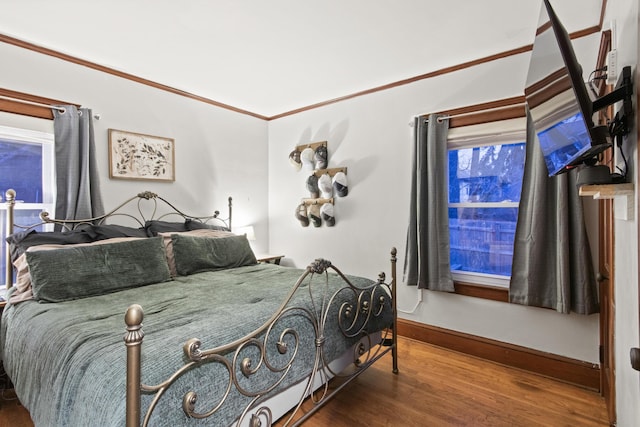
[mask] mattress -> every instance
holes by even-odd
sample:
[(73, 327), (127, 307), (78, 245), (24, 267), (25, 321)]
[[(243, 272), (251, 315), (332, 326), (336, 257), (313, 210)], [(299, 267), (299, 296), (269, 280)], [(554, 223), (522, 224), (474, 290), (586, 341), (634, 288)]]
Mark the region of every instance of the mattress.
[[(143, 306), (142, 383), (152, 385), (163, 382), (187, 361), (181, 348), (189, 338), (199, 338), (203, 349), (210, 349), (242, 338), (268, 321), (290, 297), (264, 347), (264, 334), (241, 350), (235, 358), (253, 361), (255, 368), (265, 359), (272, 368), (287, 370), (286, 376), (263, 367), (248, 375), (232, 362), (233, 352), (227, 354), (231, 369), (216, 360), (194, 366), (172, 384), (160, 398), (148, 425), (155, 426), (198, 425), (231, 425), (248, 406), (254, 405), (309, 377), (317, 355), (325, 364), (337, 358), (363, 337), (362, 333), (347, 338), (338, 325), (338, 310), (346, 304), (354, 304), (356, 296), (350, 289), (335, 293), (345, 282), (335, 273), (314, 275), (311, 282), (305, 282), (290, 296), (291, 289), (304, 270), (265, 264), (258, 264), (177, 277), (173, 280), (75, 300), (53, 303), (29, 301), (7, 306), (3, 312), (0, 331), (1, 352), (5, 370), (13, 382), (19, 399), (29, 411), (36, 426), (122, 426), (125, 422), (126, 360), (124, 312), (131, 303)], [(207, 412), (224, 399), (224, 403), (212, 418), (201, 420), (188, 419), (182, 409), (182, 398), (189, 390), (197, 393), (196, 411)], [(382, 315), (371, 318), (365, 332), (372, 333), (390, 326), (392, 319), (390, 299), (386, 297)], [(355, 286), (364, 287), (372, 285), (372, 280), (348, 276)], [(143, 393), (143, 409), (149, 405), (151, 397)], [(285, 342), (286, 352), (279, 351), (275, 341)], [(324, 341), (320, 352), (316, 353), (318, 338)], [(263, 360), (260, 356), (264, 349), (267, 355)], [(287, 365), (295, 353), (294, 363)]]

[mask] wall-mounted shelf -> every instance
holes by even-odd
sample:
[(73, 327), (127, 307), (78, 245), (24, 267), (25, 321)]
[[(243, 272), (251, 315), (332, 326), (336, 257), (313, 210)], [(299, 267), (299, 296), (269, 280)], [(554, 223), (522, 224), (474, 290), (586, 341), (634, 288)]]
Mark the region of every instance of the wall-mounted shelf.
[(583, 185), (579, 188), (579, 196), (591, 196), (595, 199), (614, 199), (614, 208), (616, 219), (632, 220), (634, 217), (634, 183), (621, 183), (619, 184), (605, 184)]
[(619, 184), (604, 184), (582, 185), (579, 190), (579, 196), (592, 196), (596, 199), (610, 199), (621, 196), (633, 196), (634, 192), (634, 183), (623, 183)]
[(328, 168), (329, 157), (327, 141), (318, 141), (305, 144), (298, 144), (289, 155), (289, 161), (296, 170), (310, 173), (306, 177), (306, 189), (311, 197), (302, 199), (300, 204), (296, 207), (295, 215), (303, 227), (308, 227), (310, 223), (315, 227), (320, 227), (323, 223), (328, 227), (333, 227), (336, 221), (334, 207), (335, 197), (345, 198), (348, 194), (347, 167)]
[(301, 144), (296, 146), (296, 150), (300, 152), (307, 148), (310, 148), (314, 150), (318, 147), (321, 146), (327, 147), (327, 141), (318, 141), (320, 142), (316, 142), (305, 144)]
[(327, 174), (332, 177), (339, 172), (343, 172), (343, 173), (347, 174), (347, 167), (337, 167), (339, 168), (318, 169), (313, 172), (314, 175), (318, 177), (322, 176), (323, 174)]
[(307, 206), (312, 205), (323, 205), (321, 204), (329, 203), (334, 204), (334, 199), (332, 198), (304, 198), (306, 199), (302, 199), (301, 203)]

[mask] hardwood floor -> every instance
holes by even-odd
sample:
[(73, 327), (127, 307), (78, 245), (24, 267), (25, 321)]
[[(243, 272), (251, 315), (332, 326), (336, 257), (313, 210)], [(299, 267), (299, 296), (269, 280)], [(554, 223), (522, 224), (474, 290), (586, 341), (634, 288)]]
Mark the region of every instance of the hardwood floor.
[[(305, 423), (305, 427), (402, 426), (475, 426), (524, 426), (609, 426), (604, 401), (597, 393), (536, 375), (401, 337), (399, 341), (399, 375), (391, 374), (391, 355), (385, 356), (359, 377)], [(17, 402), (4, 400), (0, 401), (0, 427), (33, 427), (27, 412)]]

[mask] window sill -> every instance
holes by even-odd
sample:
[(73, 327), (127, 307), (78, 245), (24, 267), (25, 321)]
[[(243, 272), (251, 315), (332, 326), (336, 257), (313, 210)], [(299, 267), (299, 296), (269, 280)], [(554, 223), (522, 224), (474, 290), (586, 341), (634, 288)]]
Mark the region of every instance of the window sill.
[(509, 291), (507, 288), (495, 286), (480, 285), (458, 281), (454, 281), (455, 294), (474, 297), (484, 299), (502, 302), (509, 302)]

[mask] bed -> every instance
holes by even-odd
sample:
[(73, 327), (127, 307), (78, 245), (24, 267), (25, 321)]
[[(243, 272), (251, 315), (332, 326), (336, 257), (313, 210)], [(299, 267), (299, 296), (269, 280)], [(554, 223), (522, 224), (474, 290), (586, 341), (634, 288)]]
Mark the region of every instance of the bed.
[[(3, 365), (22, 404), (28, 409), (35, 425), (165, 426), (208, 425), (265, 426), (282, 419), (282, 425), (300, 425), (351, 380), (388, 352), (392, 352), (392, 372), (397, 373), (395, 286), (396, 250), (391, 251), (390, 280), (382, 273), (374, 280), (344, 274), (328, 260), (316, 259), (305, 269), (258, 263), (245, 236), (231, 233), (231, 197), (224, 221), (218, 212), (206, 217), (189, 216), (155, 193), (144, 192), (132, 197), (104, 216), (78, 221), (56, 221), (43, 212), (43, 223), (56, 225), (59, 230), (38, 232), (32, 227), (15, 229), (12, 211), (16, 193), (7, 191), (8, 247), (13, 263), (6, 269), (12, 285), (0, 324), (0, 347)], [(329, 379), (340, 376), (340, 387), (329, 387)], [(312, 401), (310, 408), (301, 409), (304, 401)]]

